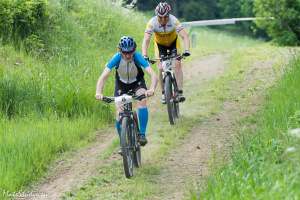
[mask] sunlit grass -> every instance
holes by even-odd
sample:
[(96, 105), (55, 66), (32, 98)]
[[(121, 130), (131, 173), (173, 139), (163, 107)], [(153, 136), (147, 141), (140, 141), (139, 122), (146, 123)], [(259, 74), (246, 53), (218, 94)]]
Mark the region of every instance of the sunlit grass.
[(242, 48), (246, 48), (250, 46), (253, 46), (262, 44), (263, 42), (256, 39), (250, 38), (249, 36), (235, 35), (232, 34), (228, 32), (224, 31), (217, 30), (205, 28), (192, 28), (190, 31), (190, 35), (192, 46), (194, 46), (194, 48), (193, 52), (196, 52), (197, 56), (199, 54), (205, 55), (219, 53), (229, 53), (233, 51), (238, 50)]
[[(300, 62), (299, 58), (290, 63), (281, 81), (269, 91), (264, 108), (257, 114), (247, 121), (244, 125), (256, 124), (256, 128), (255, 132), (243, 131), (239, 137), (239, 143), (232, 155), (232, 161), (208, 179), (207, 187), (201, 194), (201, 199), (295, 199), (299, 199), (300, 175), (299, 165), (300, 151), (300, 139), (288, 133), (289, 129), (300, 128), (300, 123), (299, 116), (300, 104), (297, 100), (300, 96), (300, 92), (299, 88), (300, 82), (298, 78), (300, 75)], [(196, 195), (191, 198), (196, 200)]]
[(88, 118), (80, 118), (71, 121), (66, 118), (59, 118), (54, 116), (50, 118), (41, 119), (35, 116), (11, 120), (2, 119), (0, 122), (1, 129), (0, 130), (0, 188), (9, 191), (15, 191), (19, 189), (30, 181), (35, 180), (44, 173), (47, 168), (49, 162), (55, 158), (59, 154), (84, 144), (93, 139), (95, 129), (102, 123), (96, 116)]

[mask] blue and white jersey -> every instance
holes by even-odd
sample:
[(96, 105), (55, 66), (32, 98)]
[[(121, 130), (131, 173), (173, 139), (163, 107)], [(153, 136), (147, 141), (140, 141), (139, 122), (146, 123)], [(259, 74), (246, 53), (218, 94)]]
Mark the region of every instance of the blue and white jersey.
[(143, 69), (147, 69), (145, 68), (150, 67), (149, 64), (143, 57), (140, 53), (135, 52), (133, 56), (133, 59), (128, 61), (122, 58), (122, 57), (121, 53), (116, 53), (112, 58), (105, 66), (111, 70), (115, 68), (117, 71), (117, 75), (116, 77), (122, 82), (126, 84), (130, 84), (136, 81), (143, 79)]

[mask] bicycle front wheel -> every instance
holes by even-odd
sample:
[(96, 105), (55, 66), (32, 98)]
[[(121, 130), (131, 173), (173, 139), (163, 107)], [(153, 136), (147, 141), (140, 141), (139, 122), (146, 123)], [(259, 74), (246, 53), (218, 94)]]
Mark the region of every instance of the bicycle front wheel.
[(122, 127), (120, 140), (122, 151), (123, 162), (124, 170), (126, 178), (131, 178), (133, 175), (133, 169), (134, 165), (133, 160), (133, 152), (131, 146), (131, 137), (132, 129), (131, 131), (130, 121), (129, 117), (124, 117), (122, 120)]

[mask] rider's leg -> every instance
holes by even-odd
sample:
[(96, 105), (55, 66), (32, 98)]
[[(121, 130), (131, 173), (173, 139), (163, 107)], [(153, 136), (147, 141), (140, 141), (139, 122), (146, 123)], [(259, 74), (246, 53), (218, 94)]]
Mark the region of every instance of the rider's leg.
[(148, 110), (145, 98), (144, 100), (140, 101), (137, 106), (138, 106), (138, 116), (140, 128), (140, 134), (142, 135), (146, 135), (146, 130), (148, 122)]
[(183, 88), (183, 74), (181, 62), (182, 61), (176, 60), (175, 65), (175, 74), (178, 87), (179, 90), (182, 90)]
[(176, 60), (175, 67), (175, 75), (177, 83), (178, 89), (178, 97), (180, 102), (181, 102), (185, 101), (185, 97), (183, 95), (183, 76), (182, 65), (180, 60)]
[[(118, 106), (116, 106), (116, 111), (115, 126), (117, 134), (118, 134), (120, 143), (121, 143), (121, 126), (122, 126), (120, 122), (119, 115), (120, 110), (121, 112), (121, 108)], [(117, 80), (115, 80), (115, 87), (114, 96), (116, 97), (120, 95), (121, 95), (122, 88), (119, 81)], [(119, 150), (118, 148), (118, 152), (121, 156), (122, 154), (122, 149), (120, 148)]]
[[(183, 76), (182, 65), (181, 60), (176, 60), (175, 65), (175, 75), (177, 83), (178, 89), (178, 91), (177, 96), (179, 101), (181, 102), (185, 101), (185, 97), (183, 95)], [(176, 41), (176, 44), (173, 44), (176, 49), (177, 54), (181, 54), (181, 46), (180, 41), (178, 38)]]
[(158, 66), (159, 64), (159, 81), (161, 89), (162, 95), (162, 100), (161, 98), (162, 103), (165, 103), (165, 98), (164, 94), (165, 94), (164, 88), (163, 77), (162, 71), (163, 73), (163, 71), (161, 67), (161, 63), (159, 62)]
[(118, 107), (117, 106), (116, 111), (117, 109), (116, 114), (115, 127), (117, 131), (117, 133), (119, 136), (120, 138), (121, 132), (121, 126), (120, 122), (119, 115), (120, 108)]
[[(142, 146), (146, 145), (147, 141), (146, 136), (146, 132), (148, 121), (148, 112), (147, 103), (146, 99), (141, 100), (143, 101), (138, 101), (137, 104), (137, 110), (139, 125), (140, 133), (140, 137), (139, 141)], [(135, 93), (138, 95), (144, 94), (146, 90), (147, 89), (141, 88)]]
[[(117, 133), (119, 137), (120, 140), (121, 137), (121, 125), (119, 117), (120, 108), (118, 107), (116, 107), (116, 115), (115, 126)], [(122, 148), (118, 149), (118, 154), (122, 155), (122, 149), (120, 149)]]
[[(138, 101), (137, 104), (137, 111), (140, 128), (140, 133), (141, 135), (145, 135), (146, 134), (146, 130), (148, 121), (148, 112), (147, 103), (146, 99), (141, 100), (143, 101)], [(145, 94), (146, 90), (147, 89), (141, 88), (136, 91), (136, 95), (140, 95)]]
[[(164, 93), (164, 86), (163, 81), (163, 77), (162, 73), (163, 71), (161, 67), (159, 67), (159, 81), (162, 93)], [(160, 65), (160, 64), (161, 63), (157, 64)]]
[[(159, 70), (159, 82), (161, 89), (162, 94), (161, 98), (161, 102), (163, 103), (167, 103), (165, 101), (164, 90), (163, 77), (162, 73), (163, 69), (162, 68), (161, 63), (162, 62), (158, 61), (157, 66)], [(154, 47), (155, 53), (156, 58), (160, 58), (162, 55), (166, 55), (167, 53), (167, 47), (165, 47), (156, 43), (154, 43)]]
[[(116, 106), (116, 114), (115, 127), (120, 138), (121, 132), (121, 126), (119, 114), (121, 110), (121, 107), (120, 106)], [(124, 92), (121, 92), (125, 89), (123, 85), (122, 85), (120, 81), (116, 80), (115, 81), (115, 88), (114, 95), (115, 97), (119, 96)]]

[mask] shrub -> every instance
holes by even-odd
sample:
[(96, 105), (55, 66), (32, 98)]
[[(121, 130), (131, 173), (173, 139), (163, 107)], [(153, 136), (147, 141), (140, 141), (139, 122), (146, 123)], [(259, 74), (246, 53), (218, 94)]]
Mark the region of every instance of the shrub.
[(298, 46), (300, 43), (300, 0), (256, 0), (254, 5), (255, 9), (256, 16), (261, 17), (267, 17), (265, 18), (273, 17), (273, 20), (261, 20), (257, 21), (257, 25), (262, 28), (266, 29), (267, 33), (272, 37), (275, 42), (281, 45), (285, 45)]
[(20, 0), (16, 1), (10, 0), (0, 0), (0, 37), (2, 42), (6, 43), (12, 41), (16, 46), (20, 46), (20, 41), (25, 39), (30, 36), (34, 35), (38, 36), (39, 32), (45, 28), (47, 24), (48, 18), (46, 0)]

